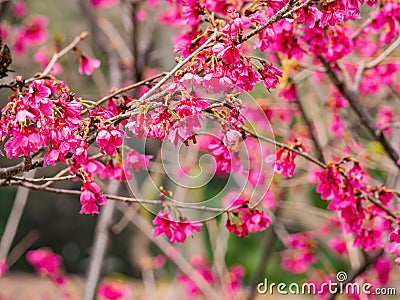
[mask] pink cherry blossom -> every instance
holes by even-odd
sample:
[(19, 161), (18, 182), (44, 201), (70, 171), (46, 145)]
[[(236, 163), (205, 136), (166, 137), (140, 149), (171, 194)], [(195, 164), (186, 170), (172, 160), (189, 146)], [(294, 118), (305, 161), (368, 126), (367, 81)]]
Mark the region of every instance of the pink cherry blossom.
[(85, 55), (81, 55), (80, 59), (80, 63), (78, 71), (81, 74), (92, 75), (94, 69), (99, 68), (101, 63), (98, 59), (94, 58), (90, 58)]
[(239, 195), (232, 193), (234, 194), (228, 194), (227, 199), (223, 200), (226, 202), (229, 197), (230, 206), (236, 208), (230, 213), (228, 213), (228, 219), (226, 225), (227, 230), (231, 232), (240, 237), (244, 237), (251, 233), (265, 230), (269, 226), (271, 221), (269, 215), (263, 212), (253, 208), (252, 209), (248, 207), (249, 201), (243, 196)]
[(109, 155), (112, 155), (117, 153), (119, 148), (122, 146), (123, 142), (123, 131), (119, 129), (114, 126), (109, 126), (109, 128), (104, 128), (100, 129), (98, 133), (96, 138), (96, 142), (100, 147), (103, 152)]
[(281, 149), (277, 151), (275, 161), (274, 168), (274, 172), (280, 174), (285, 178), (291, 177), (293, 175), (295, 168), (295, 164), (294, 159), (295, 159), (297, 155), (293, 152), (287, 149)]
[(191, 222), (184, 218), (178, 221), (173, 218), (173, 217), (168, 210), (169, 209), (165, 209), (160, 211), (154, 219), (153, 224), (155, 225), (154, 232), (154, 236), (158, 236), (164, 233), (166, 237), (170, 240), (171, 243), (180, 242), (184, 242), (187, 237), (192, 236), (194, 231), (200, 232), (201, 222)]

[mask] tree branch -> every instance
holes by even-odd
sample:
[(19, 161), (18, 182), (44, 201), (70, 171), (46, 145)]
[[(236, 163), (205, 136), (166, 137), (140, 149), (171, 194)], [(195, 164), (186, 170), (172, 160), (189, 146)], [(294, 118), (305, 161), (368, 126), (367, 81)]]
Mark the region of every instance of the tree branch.
[(288, 150), (291, 151), (321, 167), (321, 168), (326, 169), (327, 165), (323, 162), (312, 156), (307, 153), (297, 149), (295, 149), (286, 144), (277, 141), (273, 139), (258, 135), (258, 134), (242, 126), (239, 127), (245, 132), (245, 133), (258, 139)]
[(371, 135), (376, 141), (380, 142), (383, 147), (385, 151), (400, 170), (400, 166), (397, 162), (399, 159), (399, 155), (393, 147), (390, 142), (383, 133), (376, 125), (374, 121), (371, 116), (365, 108), (359, 101), (359, 96), (357, 92), (350, 89), (343, 81), (333, 69), (330, 63), (326, 62), (323, 57), (319, 57), (322, 63), (325, 67), (330, 78), (332, 82), (338, 89), (343, 96), (343, 97), (347, 99), (350, 105), (359, 118), (361, 122), (367, 129)]

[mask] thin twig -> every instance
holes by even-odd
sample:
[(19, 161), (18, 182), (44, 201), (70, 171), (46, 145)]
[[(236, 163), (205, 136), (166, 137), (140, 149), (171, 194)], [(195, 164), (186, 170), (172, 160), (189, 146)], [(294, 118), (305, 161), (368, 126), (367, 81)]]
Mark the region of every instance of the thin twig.
[(378, 65), (379, 64), (396, 49), (400, 44), (400, 37), (398, 37), (383, 53), (373, 60), (367, 63), (365, 67), (368, 69), (372, 68)]
[(277, 141), (271, 138), (266, 137), (258, 135), (258, 134), (242, 126), (241, 129), (249, 135), (254, 137), (260, 140), (265, 141), (269, 143), (288, 150), (293, 152), (301, 156), (319, 166), (324, 169), (326, 169), (327, 165), (323, 162), (312, 156), (307, 153), (297, 149), (295, 149), (286, 144)]
[(72, 50), (83, 40), (88, 36), (88, 32), (82, 32), (79, 36), (75, 37), (73, 41), (60, 51), (54, 54), (43, 72), (38, 75), (40, 76), (36, 76), (32, 78), (27, 79), (25, 82), (27, 84), (34, 81), (35, 80), (43, 78), (47, 76), (51, 71), (57, 61), (63, 56)]

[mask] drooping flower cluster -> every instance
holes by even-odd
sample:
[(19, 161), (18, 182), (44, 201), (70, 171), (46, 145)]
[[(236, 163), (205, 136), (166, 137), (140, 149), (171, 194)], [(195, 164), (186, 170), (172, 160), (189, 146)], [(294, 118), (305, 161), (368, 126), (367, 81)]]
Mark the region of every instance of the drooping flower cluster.
[(340, 164), (330, 164), (326, 171), (316, 172), (320, 181), (317, 188), (317, 192), (321, 193), (321, 198), (325, 200), (331, 200), (327, 208), (338, 211), (344, 222), (343, 227), (344, 233), (353, 233), (355, 236), (354, 245), (369, 250), (384, 246), (383, 240), (385, 233), (391, 230), (391, 222), (386, 217), (386, 213), (382, 209), (370, 202), (368, 197), (376, 192), (384, 207), (390, 207), (389, 203), (393, 197), (392, 193), (382, 186), (375, 189), (365, 183), (365, 175), (359, 163), (355, 161), (350, 169), (346, 171)]
[(162, 106), (157, 112), (147, 112), (131, 118), (130, 122), (126, 125), (128, 129), (132, 131), (137, 138), (141, 139), (142, 137), (151, 138), (155, 138), (161, 141), (168, 139), (176, 146), (179, 141), (180, 141), (188, 145), (189, 139), (196, 143), (195, 130), (200, 129), (201, 125), (200, 120), (203, 119), (203, 111), (211, 105), (206, 101), (198, 99), (189, 95), (183, 94), (185, 95), (176, 95), (177, 99), (172, 100), (172, 102), (169, 107)]
[(158, 236), (164, 233), (171, 243), (180, 242), (184, 242), (187, 237), (193, 236), (194, 231), (200, 232), (201, 222), (190, 221), (184, 217), (179, 220), (174, 219), (174, 218), (167, 208), (163, 210), (160, 210), (156, 217), (154, 218), (153, 223), (155, 225), (154, 232), (154, 236)]
[(29, 263), (35, 268), (38, 273), (48, 276), (58, 285), (61, 285), (65, 283), (65, 279), (61, 271), (62, 261), (62, 257), (59, 255), (54, 253), (50, 250), (46, 248), (41, 248), (39, 249), (30, 251), (26, 254), (26, 258)]
[[(252, 208), (250, 208), (248, 199), (241, 195), (238, 196), (233, 194), (231, 194), (226, 197), (232, 199), (237, 198), (233, 201), (229, 200), (231, 209), (228, 213), (228, 219), (226, 225), (227, 230), (242, 238), (246, 236), (250, 233), (266, 230), (265, 229), (269, 226), (271, 222), (269, 215), (262, 211)], [(225, 203), (227, 200), (225, 198)]]
[[(280, 174), (285, 178), (291, 177), (293, 174), (295, 170), (295, 163), (294, 161), (297, 155), (297, 154), (289, 149), (283, 148), (279, 150), (278, 150), (276, 154), (274, 168), (274, 172)], [(292, 142), (288, 144), (292, 149), (296, 149), (301, 151), (305, 151), (305, 148), (304, 148), (299, 140), (296, 140), (296, 141), (292, 143)]]

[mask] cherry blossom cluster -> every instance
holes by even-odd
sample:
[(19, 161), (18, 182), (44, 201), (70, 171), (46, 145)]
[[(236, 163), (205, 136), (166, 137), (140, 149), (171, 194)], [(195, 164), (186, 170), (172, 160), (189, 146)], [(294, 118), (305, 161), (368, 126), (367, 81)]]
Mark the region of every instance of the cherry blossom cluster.
[[(98, 206), (104, 205), (107, 200), (94, 180), (95, 175), (120, 180), (126, 180), (132, 177), (130, 169), (132, 168), (137, 172), (146, 167), (151, 157), (140, 154), (133, 150), (127, 151), (126, 159), (122, 161), (122, 154), (121, 150), (124, 132), (115, 125), (105, 126), (106, 120), (112, 117), (112, 113), (101, 108), (89, 110), (89, 117), (85, 120), (82, 115), (85, 101), (76, 97), (63, 82), (56, 80), (34, 80), (28, 88), (21, 87), (19, 91), (8, 99), (8, 104), (3, 108), (0, 123), (0, 137), (4, 144), (5, 152), (8, 158), (17, 158), (22, 156), (29, 159), (41, 149), (47, 149), (43, 159), (43, 166), (54, 165), (59, 162), (69, 166), (71, 174), (75, 175), (82, 181), (81, 198), (82, 209), (79, 213), (88, 214), (98, 214)], [(101, 152), (111, 157), (106, 164), (93, 158), (88, 155), (90, 132), (92, 135), (97, 132), (95, 140)], [(18, 80), (23, 84), (22, 78)]]
[(232, 209), (228, 213), (228, 219), (226, 225), (227, 230), (231, 232), (240, 237), (244, 237), (251, 233), (262, 231), (266, 229), (270, 225), (271, 221), (269, 215), (264, 212), (257, 209), (251, 208), (249, 205), (249, 200), (243, 195), (239, 195), (239, 196), (235, 193), (227, 194), (227, 198), (224, 198), (225, 202), (229, 202)]
[(181, 217), (177, 221), (166, 207), (165, 209), (159, 211), (156, 217), (154, 218), (153, 223), (155, 225), (154, 232), (154, 236), (158, 236), (164, 234), (170, 241), (172, 243), (185, 241), (187, 237), (193, 236), (194, 232), (199, 232), (202, 225), (202, 222), (190, 221), (185, 217)]
[(317, 257), (315, 256), (315, 252), (317, 248), (314, 235), (308, 232), (303, 232), (301, 233), (293, 234), (286, 236), (286, 245), (287, 249), (282, 252), (282, 268), (289, 271), (293, 273), (305, 273), (309, 268), (313, 264), (317, 262)]
[(317, 192), (321, 193), (321, 198), (325, 200), (330, 200), (328, 208), (329, 209), (338, 211), (343, 221), (343, 233), (353, 233), (355, 236), (354, 245), (369, 250), (384, 246), (385, 233), (392, 230), (392, 221), (388, 219), (388, 214), (381, 208), (370, 202), (368, 197), (372, 195), (379, 199), (383, 207), (392, 210), (390, 203), (393, 198), (393, 192), (384, 186), (380, 186), (375, 188), (366, 184), (365, 179), (366, 175), (357, 161), (354, 161), (352, 167), (347, 170), (340, 164), (330, 164), (326, 170), (316, 173), (320, 181), (317, 188)]

